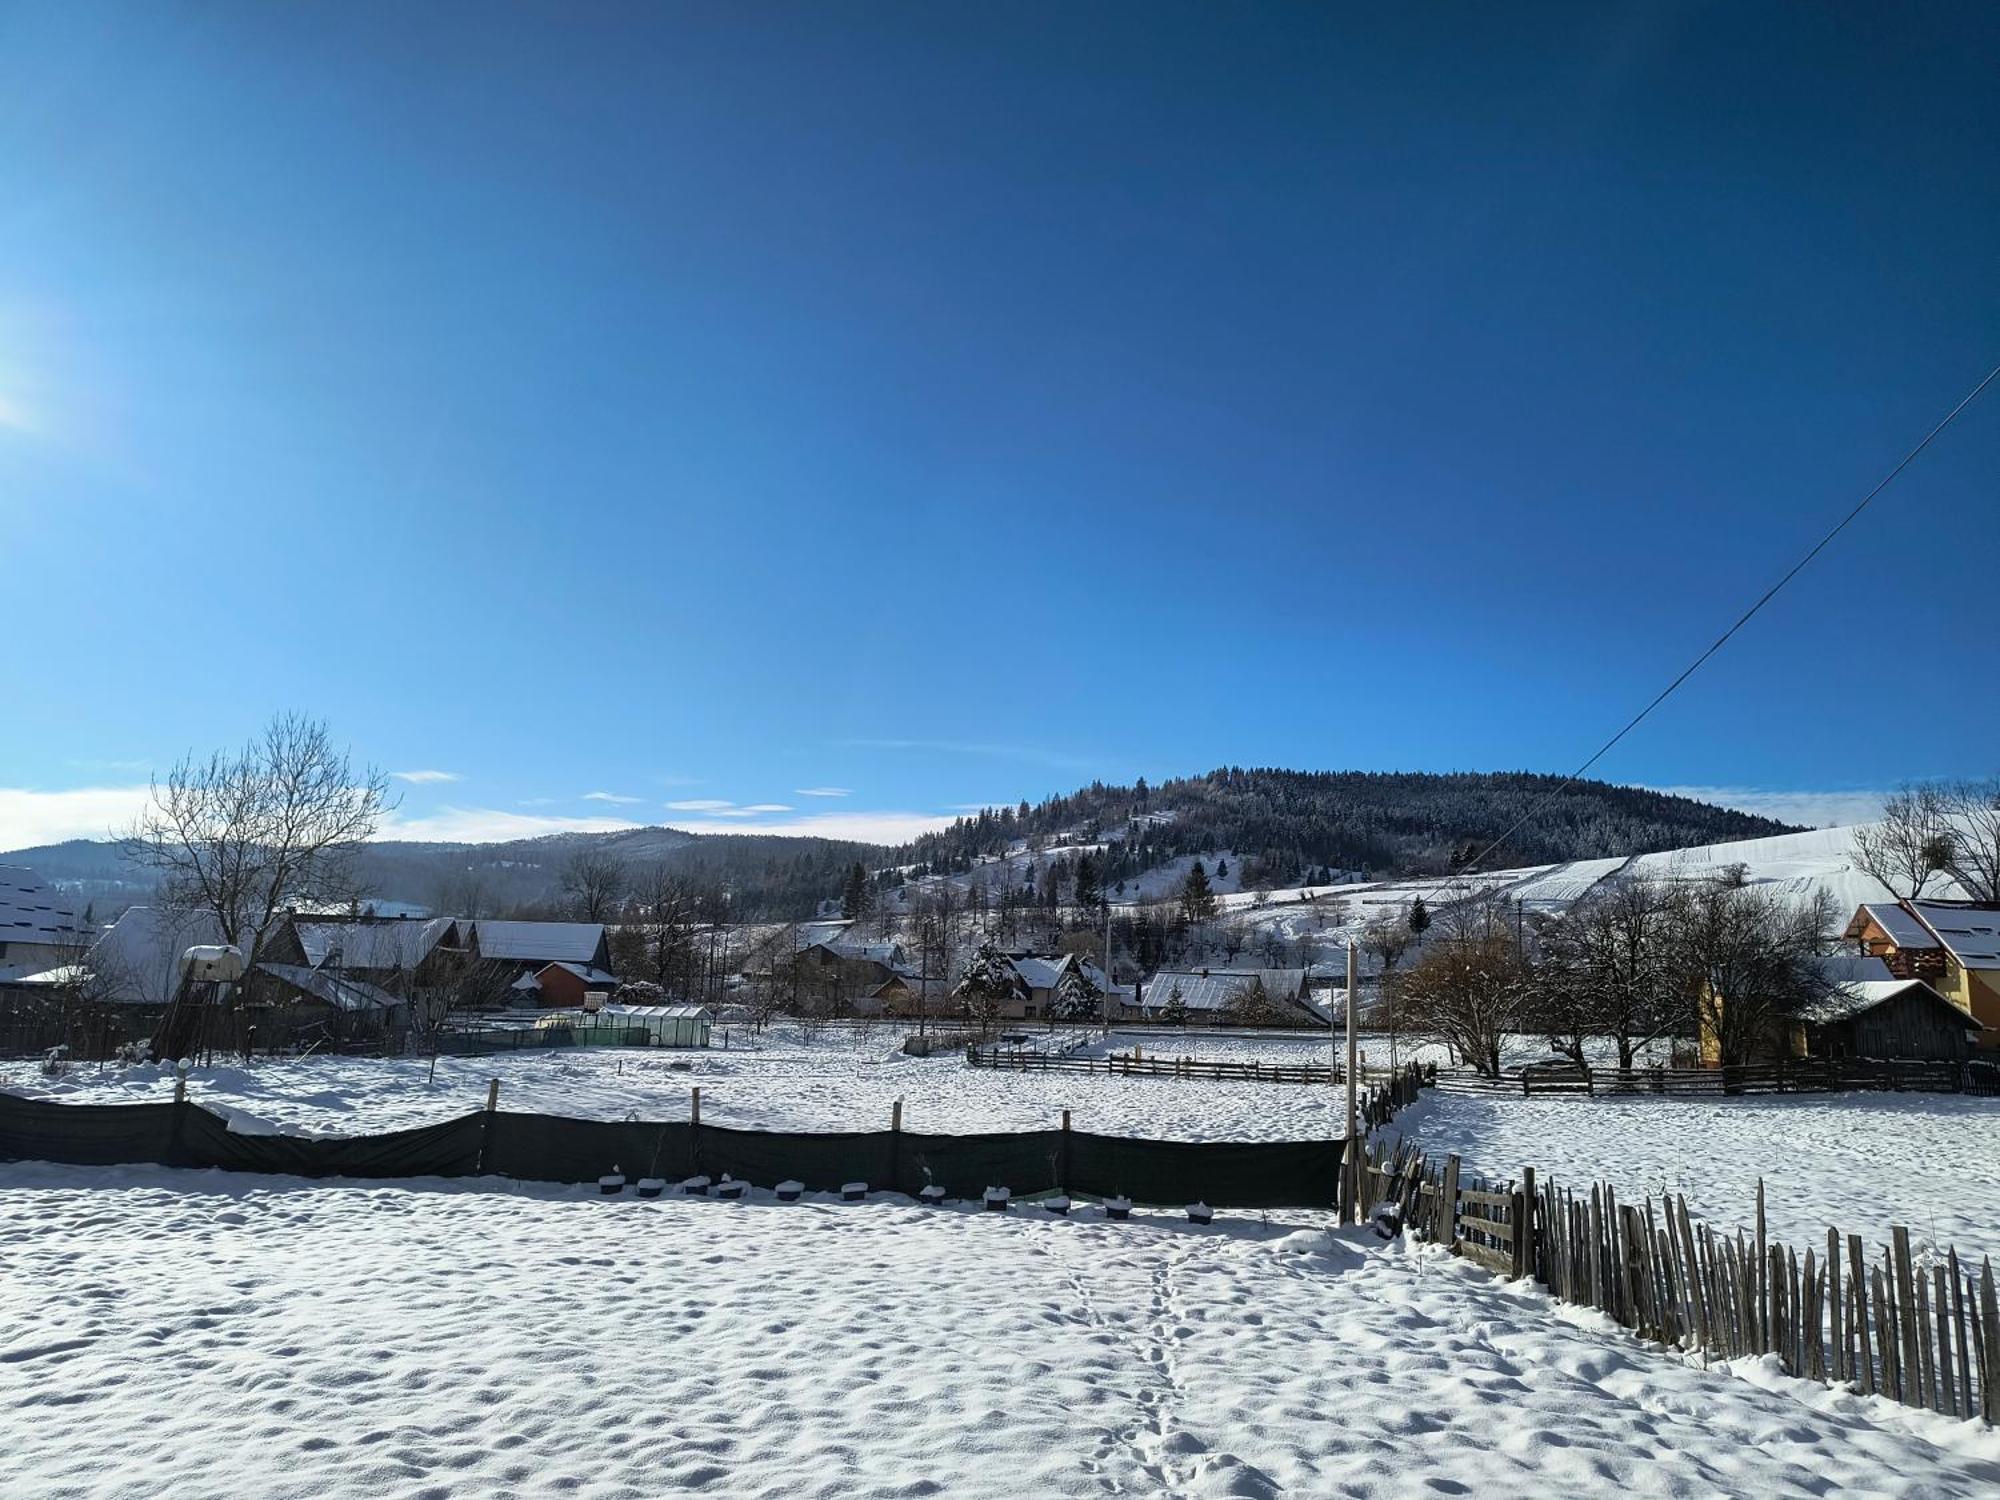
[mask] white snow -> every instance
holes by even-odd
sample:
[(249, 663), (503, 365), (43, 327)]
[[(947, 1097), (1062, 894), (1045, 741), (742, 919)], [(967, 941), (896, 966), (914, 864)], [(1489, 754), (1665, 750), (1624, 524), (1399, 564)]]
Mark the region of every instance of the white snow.
[(1391, 1126), (1433, 1154), (1457, 1153), (1465, 1169), (1497, 1181), (1516, 1180), (1524, 1166), (1578, 1188), (1606, 1180), (1632, 1200), (1664, 1192), (1685, 1193), (1692, 1212), (1726, 1228), (1754, 1223), (1756, 1180), (1764, 1178), (1770, 1234), (1799, 1251), (1824, 1249), (1827, 1228), (1862, 1235), (1872, 1250), (1900, 1223), (1922, 1244), (1956, 1247), (1961, 1256), (2000, 1255), (2000, 1098), (1944, 1094), (1884, 1093), (1703, 1099), (1551, 1095), (1515, 1099), (1430, 1091)]
[(495, 1183), (366, 1185), (161, 1170), (24, 1167), (0, 1172), (0, 1435), (6, 1493), (78, 1500), (369, 1497), (515, 1500), (559, 1494), (623, 1500), (687, 1493), (753, 1497), (1306, 1496), (1400, 1497), (1526, 1491), (1582, 1495), (1985, 1496), (2000, 1486), (2000, 1435), (1746, 1367), (1744, 1379), (1702, 1370), (1429, 1250), (1326, 1233), (1308, 1217), (1222, 1216), (1212, 1228), (1144, 1214), (1129, 1221), (904, 1204), (603, 1198), (592, 1189), (495, 1191)]

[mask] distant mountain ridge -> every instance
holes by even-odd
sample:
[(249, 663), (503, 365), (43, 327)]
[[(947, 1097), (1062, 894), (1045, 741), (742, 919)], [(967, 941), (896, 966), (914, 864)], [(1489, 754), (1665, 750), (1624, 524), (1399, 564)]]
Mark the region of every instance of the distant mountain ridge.
[[(1382, 877), (1443, 872), (1503, 833), (1531, 808), (1534, 814), (1483, 865), (1488, 869), (1647, 853), (1797, 832), (1790, 824), (1645, 789), (1526, 773), (1377, 773), (1224, 768), (1199, 776), (1119, 787), (1096, 782), (1074, 793), (971, 816), (895, 850), (867, 843), (753, 833), (703, 835), (657, 826), (602, 833), (566, 833), (486, 844), (390, 840), (368, 845), (361, 863), (368, 894), (457, 912), (555, 909), (564, 863), (582, 850), (604, 851), (636, 868), (655, 865), (709, 887), (729, 887), (731, 917), (749, 921), (809, 918), (822, 899), (838, 896), (851, 864), (914, 866), (947, 874), (1024, 845), (1077, 839), (1105, 842), (1102, 876), (1107, 885), (1188, 856), (1229, 849), (1251, 866), (1237, 874), (1241, 884), (1298, 882), (1324, 869), (1365, 870)], [(150, 872), (128, 862), (115, 842), (74, 840), (0, 854), (0, 862), (27, 865), (103, 915), (146, 898), (155, 886)]]

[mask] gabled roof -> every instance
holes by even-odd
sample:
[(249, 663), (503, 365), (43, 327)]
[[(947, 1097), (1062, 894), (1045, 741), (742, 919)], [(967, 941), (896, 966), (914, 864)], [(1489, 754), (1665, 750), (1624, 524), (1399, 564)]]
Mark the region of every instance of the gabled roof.
[(179, 983), (181, 957), (189, 947), (222, 943), (221, 926), (210, 912), (176, 913), (152, 905), (130, 907), (91, 947), (86, 960), (109, 1001), (132, 1004), (166, 1004), (174, 998)]
[(451, 918), (435, 918), (428, 920), (393, 919), (378, 921), (321, 922), (298, 922), (295, 929), (308, 964), (317, 968), (338, 957), (338, 966), (345, 970), (384, 971), (415, 969), (455, 926)]
[(395, 1009), (404, 1003), (400, 998), (367, 982), (328, 970), (288, 964), (262, 963), (256, 966), (260, 972), (270, 975), (347, 1013), (363, 1013)]
[(1815, 1024), (1824, 1025), (1854, 1019), (1911, 992), (1921, 992), (1921, 996), (1948, 1012), (1968, 1033), (1981, 1030), (1979, 1023), (1940, 994), (1924, 981), (1887, 978), (1846, 981), (1836, 987), (1826, 996), (1801, 1010), (1800, 1019)]
[(1845, 935), (1851, 939), (1860, 937), (1867, 923), (1872, 922), (1883, 931), (1898, 950), (1922, 950), (1935, 949), (1941, 946), (1938, 940), (1917, 917), (1896, 902), (1876, 902), (1862, 904), (1848, 924)]
[(1075, 962), (1074, 955), (1065, 954), (1058, 957), (1018, 956), (1011, 959), (1012, 964), (1024, 983), (1032, 989), (1052, 989), (1059, 983), (1063, 975)]
[(1182, 1003), (1188, 1010), (1221, 1011), (1238, 998), (1254, 981), (1261, 980), (1265, 992), (1275, 1004), (1298, 1003), (1304, 995), (1307, 971), (1302, 968), (1190, 971), (1159, 971), (1145, 986), (1142, 1002), (1146, 1009), (1165, 1008), (1178, 986)]
[(561, 969), (581, 980), (588, 985), (608, 987), (615, 987), (618, 982), (614, 975), (590, 965), (567, 961), (556, 961), (545, 965), (536, 971), (537, 976), (552, 968)]
[(1918, 901), (1907, 904), (1957, 961), (1969, 969), (2000, 969), (2000, 910), (1963, 904)]
[(570, 961), (588, 963), (595, 958), (605, 935), (602, 924), (488, 920), (481, 919), (471, 924), (479, 958), (508, 961)]

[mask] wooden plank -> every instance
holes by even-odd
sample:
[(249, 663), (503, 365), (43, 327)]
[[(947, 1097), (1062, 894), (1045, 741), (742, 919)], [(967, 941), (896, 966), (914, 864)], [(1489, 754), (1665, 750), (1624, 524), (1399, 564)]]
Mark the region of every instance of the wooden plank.
[(1955, 1249), (1948, 1249), (1946, 1262), (1951, 1294), (1951, 1320), (1955, 1338), (1959, 1383), (1958, 1415), (1969, 1418), (1977, 1414), (1973, 1399), (1973, 1372), (1968, 1349), (1964, 1290)]
[(1871, 1394), (1877, 1390), (1877, 1379), (1871, 1340), (1867, 1307), (1867, 1285), (1864, 1273), (1864, 1258), (1861, 1238), (1857, 1235), (1849, 1235), (1847, 1241), (1850, 1285), (1854, 1294), (1850, 1312), (1850, 1327), (1858, 1332), (1860, 1360), (1858, 1373), (1863, 1392)]
[(1761, 1177), (1757, 1180), (1755, 1208), (1755, 1239), (1757, 1284), (1755, 1298), (1755, 1315), (1758, 1329), (1756, 1353), (1770, 1352), (1771, 1344), (1769, 1317), (1769, 1289), (1767, 1280), (1768, 1250), (1764, 1181)]
[(1893, 1283), (1900, 1334), (1899, 1367), (1902, 1377), (1900, 1398), (1908, 1404), (1923, 1405), (1925, 1401), (1921, 1383), (1922, 1364), (1909, 1232), (1905, 1226), (1892, 1226)]
[(1990, 1258), (1983, 1258), (1978, 1297), (1978, 1325), (1984, 1347), (1981, 1370), (1983, 1384), (1982, 1399), (1982, 1415), (1988, 1423), (2000, 1423), (2000, 1297), (1996, 1292), (1993, 1270)]
[(1456, 1154), (1447, 1154), (1443, 1183), (1437, 1199), (1437, 1226), (1433, 1237), (1449, 1249), (1455, 1248), (1457, 1239), (1457, 1209), (1460, 1161)]
[(1847, 1347), (1843, 1336), (1839, 1233), (1830, 1227), (1827, 1232), (1827, 1248), (1825, 1266), (1827, 1281), (1826, 1301), (1829, 1320), (1828, 1362), (1830, 1378), (1837, 1382), (1850, 1378)]
[(1937, 1337), (1936, 1376), (1933, 1388), (1935, 1410), (1957, 1415), (1957, 1392), (1952, 1363), (1952, 1349), (1949, 1296), (1944, 1265), (1940, 1262), (1932, 1267), (1933, 1297), (1937, 1319)]
[(1523, 1168), (1522, 1184), (1518, 1201), (1515, 1240), (1515, 1277), (1539, 1278), (1540, 1274), (1535, 1237), (1535, 1222), (1538, 1205), (1535, 1168)]
[(1892, 1307), (1881, 1266), (1870, 1266), (1870, 1279), (1875, 1312), (1875, 1322), (1882, 1366), (1880, 1388), (1883, 1394), (1897, 1400), (1901, 1400), (1901, 1386), (1897, 1355), (1898, 1348), (1893, 1319)]

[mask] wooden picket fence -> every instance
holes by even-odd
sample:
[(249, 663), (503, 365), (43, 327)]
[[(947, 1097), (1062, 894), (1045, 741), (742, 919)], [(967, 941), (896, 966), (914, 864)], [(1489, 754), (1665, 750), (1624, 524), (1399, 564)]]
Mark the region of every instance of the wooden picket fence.
[(1733, 1236), (1691, 1217), (1683, 1194), (1623, 1204), (1608, 1183), (1575, 1192), (1538, 1178), (1532, 1168), (1505, 1186), (1463, 1181), (1457, 1156), (1439, 1163), (1402, 1145), (1371, 1147), (1364, 1166), (1368, 1206), (1393, 1205), (1406, 1230), (1506, 1277), (1531, 1276), (1562, 1301), (1596, 1308), (1644, 1338), (1711, 1358), (1775, 1355), (1788, 1374), (1835, 1383), (1955, 1417), (2000, 1422), (2000, 1303), (1990, 1256), (1975, 1270), (1951, 1249), (1914, 1258), (1908, 1229), (1895, 1226), (1878, 1259), (1867, 1255), (1862, 1237), (1828, 1229), (1824, 1255), (1768, 1242), (1762, 1181), (1758, 1184), (1754, 1238), (1740, 1228)]
[(1439, 1072), (1436, 1085), (1442, 1092), (1491, 1096), (1550, 1094), (1712, 1096), (1775, 1093), (1821, 1093), (1872, 1090), (2000, 1094), (2000, 1065), (1978, 1061), (1960, 1063), (1885, 1059), (1813, 1059), (1742, 1067), (1520, 1070), (1500, 1078), (1483, 1077), (1464, 1068)]

